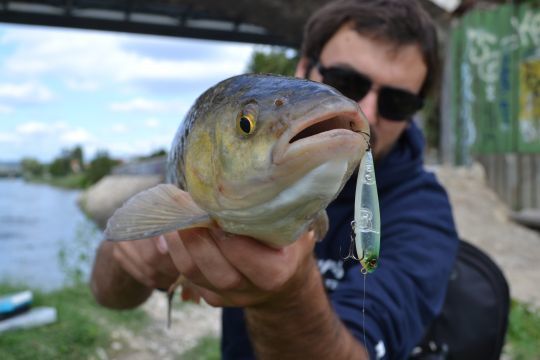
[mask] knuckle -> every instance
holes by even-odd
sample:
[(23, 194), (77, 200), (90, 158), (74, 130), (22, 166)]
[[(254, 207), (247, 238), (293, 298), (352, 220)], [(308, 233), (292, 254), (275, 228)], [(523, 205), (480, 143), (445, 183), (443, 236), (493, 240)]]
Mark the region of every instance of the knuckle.
[(242, 277), (238, 274), (234, 273), (235, 274), (229, 274), (224, 276), (219, 283), (218, 287), (220, 290), (229, 291), (238, 289), (242, 285), (243, 281)]
[(198, 268), (193, 264), (190, 264), (185, 266), (181, 269), (181, 273), (187, 278), (193, 281), (194, 280), (200, 278), (200, 272)]

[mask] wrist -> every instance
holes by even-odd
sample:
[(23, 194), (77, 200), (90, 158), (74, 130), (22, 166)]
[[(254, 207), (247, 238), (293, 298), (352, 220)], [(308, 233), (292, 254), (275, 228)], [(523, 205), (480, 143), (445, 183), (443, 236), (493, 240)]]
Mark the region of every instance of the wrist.
[(133, 308), (139, 305), (149, 297), (153, 290), (138, 282), (130, 275), (126, 272), (116, 260), (113, 254), (115, 243), (108, 241), (104, 241), (99, 247), (96, 256), (91, 277), (90, 286), (93, 294), (97, 302), (106, 307), (117, 309)]

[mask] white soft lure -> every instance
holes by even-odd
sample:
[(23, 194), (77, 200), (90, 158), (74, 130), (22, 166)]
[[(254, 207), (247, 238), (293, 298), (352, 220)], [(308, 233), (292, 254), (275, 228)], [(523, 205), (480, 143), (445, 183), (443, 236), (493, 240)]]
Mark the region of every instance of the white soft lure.
[(355, 209), (354, 222), (355, 242), (358, 258), (363, 268), (363, 272), (371, 273), (377, 268), (379, 255), (380, 243), (380, 219), (379, 206), (374, 166), (371, 150), (367, 150), (362, 158), (359, 169), (355, 197)]

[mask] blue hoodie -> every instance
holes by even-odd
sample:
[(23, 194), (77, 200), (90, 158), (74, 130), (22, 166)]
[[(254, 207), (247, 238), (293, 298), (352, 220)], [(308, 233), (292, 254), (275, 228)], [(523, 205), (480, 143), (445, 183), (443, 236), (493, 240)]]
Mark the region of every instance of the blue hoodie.
[[(378, 268), (364, 279), (359, 262), (351, 259), (344, 260), (350, 243), (351, 225), (354, 215), (354, 204), (356, 177), (350, 179), (336, 200), (326, 209), (330, 220), (330, 228), (324, 240), (316, 245), (315, 252), (324, 283), (334, 309), (348, 329), (359, 341), (364, 342), (364, 326), (365, 330), (365, 344), (372, 359), (405, 359), (421, 340), (429, 324), (442, 308), (448, 279), (457, 252), (458, 240), (447, 195), (434, 176), (423, 169), (423, 156), (424, 140), (418, 128), (412, 121), (390, 153), (381, 161), (375, 165), (381, 217), (381, 250)], [(253, 352), (245, 325), (242, 308), (224, 308), (222, 319), (223, 326), (221, 347), (223, 359), (254, 359)]]

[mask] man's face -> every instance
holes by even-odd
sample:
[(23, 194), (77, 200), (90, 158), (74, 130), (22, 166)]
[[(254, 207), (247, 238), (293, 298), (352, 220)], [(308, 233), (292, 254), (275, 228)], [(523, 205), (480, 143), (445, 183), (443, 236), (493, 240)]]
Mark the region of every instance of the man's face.
[[(366, 37), (359, 34), (348, 25), (344, 25), (326, 44), (323, 49), (319, 61), (324, 68), (337, 67), (353, 70), (367, 76), (373, 83), (368, 93), (361, 100), (356, 99), (369, 122), (372, 134), (371, 140), (375, 159), (380, 159), (389, 152), (394, 144), (408, 125), (407, 119), (399, 119), (403, 121), (390, 120), (379, 114), (378, 105), (379, 89), (384, 86), (405, 90), (414, 94), (418, 94), (424, 81), (427, 71), (421, 52), (417, 45), (408, 45), (397, 48), (393, 45)], [(304, 77), (308, 60), (302, 59), (297, 67), (296, 76)], [(323, 81), (322, 76), (317, 68), (314, 68), (309, 75), (310, 79), (317, 81)]]

